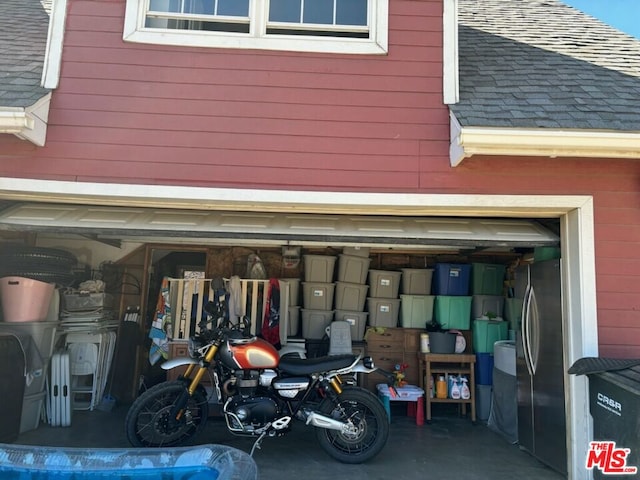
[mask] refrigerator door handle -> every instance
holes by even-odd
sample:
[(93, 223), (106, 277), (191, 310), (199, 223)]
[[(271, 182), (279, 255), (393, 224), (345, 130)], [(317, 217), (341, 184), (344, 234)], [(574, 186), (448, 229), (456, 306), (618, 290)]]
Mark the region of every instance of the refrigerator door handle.
[(528, 304), (528, 326), (527, 330), (528, 342), (528, 355), (530, 360), (532, 374), (536, 373), (539, 358), (540, 344), (540, 319), (537, 306), (537, 302), (534, 288), (531, 287)]
[(529, 330), (530, 332), (531, 298), (531, 288), (529, 285), (526, 290), (523, 304), (522, 319), (522, 332), (523, 354), (527, 370), (530, 376), (533, 376), (533, 369), (531, 360), (530, 341), (530, 337)]

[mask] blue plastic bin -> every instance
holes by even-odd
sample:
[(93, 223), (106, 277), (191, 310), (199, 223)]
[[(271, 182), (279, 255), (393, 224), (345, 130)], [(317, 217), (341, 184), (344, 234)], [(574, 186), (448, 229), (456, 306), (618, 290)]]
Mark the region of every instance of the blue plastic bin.
[(475, 374), (476, 384), (481, 385), (492, 385), (493, 376), (492, 376), (494, 364), (494, 358), (493, 354), (487, 353), (476, 353), (476, 370)]
[(466, 296), (469, 294), (471, 273), (471, 265), (463, 264), (437, 263), (435, 266), (432, 282), (433, 294), (447, 296)]

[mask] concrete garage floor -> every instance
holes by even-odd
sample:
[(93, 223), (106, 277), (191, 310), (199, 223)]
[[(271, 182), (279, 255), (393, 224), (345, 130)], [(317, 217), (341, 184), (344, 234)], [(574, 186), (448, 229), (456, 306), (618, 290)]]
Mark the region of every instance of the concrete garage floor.
[[(474, 426), (468, 419), (458, 417), (455, 411), (434, 411), (432, 423), (417, 427), (414, 418), (406, 417), (406, 409), (403, 404), (392, 405), (391, 433), (386, 447), (378, 456), (366, 464), (356, 465), (345, 465), (332, 460), (317, 445), (313, 429), (295, 421), (292, 432), (281, 438), (267, 438), (254, 455), (261, 480), (340, 478), (371, 480), (457, 479), (462, 480), (488, 479), (497, 480), (558, 480), (564, 478), (481, 424)], [(41, 423), (38, 429), (23, 433), (14, 443), (32, 445), (86, 447), (129, 447), (124, 432), (124, 420), (127, 410), (127, 406), (119, 406), (110, 412), (96, 411), (73, 411), (72, 427), (52, 427)], [(195, 443), (213, 443), (226, 444), (250, 453), (253, 443), (251, 439), (234, 436), (227, 432), (223, 418), (213, 416)]]

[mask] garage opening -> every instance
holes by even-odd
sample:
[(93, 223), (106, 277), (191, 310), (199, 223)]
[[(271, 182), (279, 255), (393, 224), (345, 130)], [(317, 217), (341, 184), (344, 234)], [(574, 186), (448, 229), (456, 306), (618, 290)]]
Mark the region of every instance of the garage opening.
[[(305, 309), (305, 293), (313, 297), (314, 289), (333, 283), (333, 297), (326, 311), (340, 310), (371, 315), (369, 310), (380, 306), (369, 295), (371, 288), (368, 277), (371, 272), (400, 272), (401, 276), (388, 279), (393, 290), (398, 289), (390, 309), (397, 320), (394, 326), (385, 327), (405, 331), (402, 323), (405, 316), (402, 305), (421, 301), (420, 296), (436, 296), (430, 292), (405, 293), (401, 274), (419, 276), (439, 265), (501, 265), (506, 273), (517, 264), (533, 260), (536, 256), (557, 255), (561, 226), (557, 219), (428, 218), (348, 218), (350, 226), (343, 226), (344, 219), (329, 215), (284, 216), (289, 223), (289, 229), (280, 229), (272, 214), (242, 214), (243, 222), (228, 212), (195, 212), (200, 221), (209, 222), (208, 228), (200, 230), (192, 218), (185, 218), (182, 212), (163, 212), (163, 220), (143, 209), (121, 210), (117, 226), (110, 226), (112, 209), (90, 207), (91, 215), (79, 215), (68, 206), (63, 209), (74, 221), (67, 221), (60, 212), (47, 218), (42, 211), (53, 212), (53, 205), (32, 205), (12, 206), (2, 221), (4, 242), (37, 238), (38, 244), (69, 249), (91, 258), (92, 263), (81, 270), (109, 278), (118, 277), (117, 308), (120, 318), (137, 307), (144, 344), (149, 345), (148, 330), (153, 318), (162, 278), (193, 279), (248, 277), (250, 257), (260, 260), (267, 277), (299, 280), (298, 290), (287, 307), (298, 307), (298, 331), (289, 337), (304, 339), (309, 355), (321, 355), (327, 347), (327, 338), (304, 338), (303, 310), (322, 311), (316, 303)], [(138, 348), (136, 360), (141, 368), (125, 381), (123, 389), (132, 395), (161, 379), (161, 374), (148, 365), (148, 350)], [(341, 281), (340, 260), (346, 256), (358, 257), (356, 250), (368, 252), (367, 279), (359, 283)], [(336, 308), (336, 289), (340, 289), (344, 302), (344, 283), (367, 286), (363, 311)], [(306, 281), (305, 272), (309, 257), (335, 257), (333, 276), (322, 282)], [(402, 348), (400, 358), (414, 361), (405, 371), (409, 382), (420, 384), (415, 351)], [(360, 288), (347, 293), (347, 299), (360, 304)], [(353, 345), (367, 351), (367, 342), (356, 333)], [(132, 220), (134, 214), (152, 218), (146, 225)], [(503, 277), (503, 291), (497, 297), (509, 298), (509, 288)], [(465, 341), (473, 346), (473, 333), (469, 327)], [(103, 218), (98, 225), (93, 217), (98, 210)], [(447, 405), (433, 405), (447, 415)], [(406, 308), (407, 312), (420, 308), (417, 304)], [(217, 226), (212, 228), (211, 217), (217, 217)], [(419, 334), (411, 340), (419, 347)], [(28, 209), (39, 214), (29, 218)], [(394, 359), (387, 368), (396, 367)], [(375, 384), (366, 386), (375, 392)]]

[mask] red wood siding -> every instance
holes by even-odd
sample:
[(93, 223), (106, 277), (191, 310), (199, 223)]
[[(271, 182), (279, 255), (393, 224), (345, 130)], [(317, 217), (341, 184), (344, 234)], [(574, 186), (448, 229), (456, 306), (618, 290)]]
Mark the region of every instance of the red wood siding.
[(123, 43), (124, 0), (70, 0), (59, 89), (53, 93), (46, 147), (40, 148), (9, 135), (0, 135), (0, 175), (59, 180), (227, 187), (427, 193), (530, 194), (592, 194), (595, 202), (597, 293), (601, 355), (640, 357), (640, 161), (593, 159), (470, 158), (453, 170), (448, 160), (448, 109), (442, 103), (442, 0), (390, 0), (389, 54), (385, 56), (339, 55), (284, 52), (171, 47)]
[(448, 112), (442, 101), (442, 1), (391, 1), (390, 30), (392, 45), (387, 56), (310, 54), (286, 52), (171, 47), (123, 43), (124, 1), (70, 1), (60, 84), (52, 100), (47, 145), (35, 155), (23, 174), (52, 178), (117, 182), (137, 181), (168, 184), (268, 187), (323, 188), (330, 186), (346, 190), (379, 188), (396, 191), (420, 187), (418, 174), (422, 148), (447, 160)]

